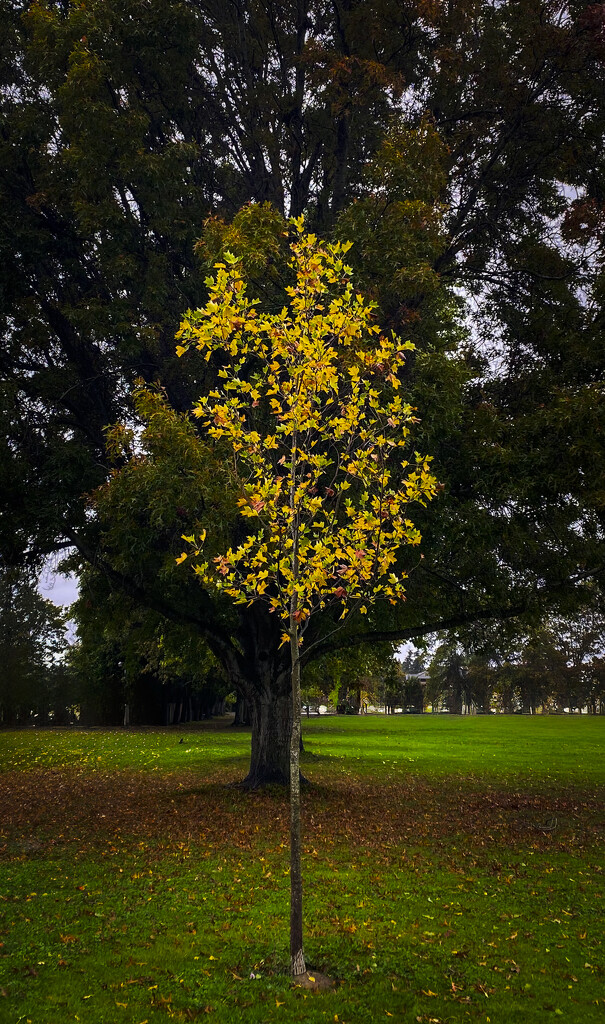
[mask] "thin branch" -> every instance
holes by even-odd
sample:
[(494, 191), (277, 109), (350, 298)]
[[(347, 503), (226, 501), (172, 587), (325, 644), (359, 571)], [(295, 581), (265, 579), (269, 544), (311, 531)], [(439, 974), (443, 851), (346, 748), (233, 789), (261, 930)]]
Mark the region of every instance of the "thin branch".
[[(241, 661), (241, 656), (228, 633), (217, 624), (210, 619), (211, 611), (208, 603), (208, 614), (199, 615), (192, 611), (190, 606), (177, 607), (152, 592), (147, 588), (136, 583), (130, 577), (116, 569), (96, 551), (90, 547), (84, 538), (76, 530), (66, 529), (65, 534), (69, 541), (89, 564), (101, 572), (119, 589), (141, 605), (180, 625), (193, 626), (199, 634), (203, 636), (214, 654), (221, 659)], [(202, 597), (204, 592), (200, 589)]]
[(326, 643), (332, 633), (317, 641), (307, 650), (306, 656), (313, 650), (313, 658), (306, 658), (309, 662), (332, 652), (368, 643), (377, 643), (381, 642), (400, 643), (437, 632), (450, 630), (477, 621), (499, 618), (504, 619), (512, 618), (522, 614), (528, 609), (528, 602), (524, 602), (507, 608), (497, 607), (471, 611), (418, 626), (389, 630), (375, 630), (342, 637), (337, 641)]

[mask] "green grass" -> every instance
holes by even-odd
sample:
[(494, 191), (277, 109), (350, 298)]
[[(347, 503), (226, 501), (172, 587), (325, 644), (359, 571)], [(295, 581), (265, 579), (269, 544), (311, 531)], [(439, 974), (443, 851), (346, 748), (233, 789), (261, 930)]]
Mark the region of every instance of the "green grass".
[(435, 779), (461, 774), (483, 779), (522, 781), (605, 782), (605, 721), (597, 716), (474, 716), (424, 715), (420, 716), (368, 716), (364, 718), (333, 716), (303, 722), (303, 730), (308, 737), (310, 750), (348, 759), (352, 770), (384, 776), (411, 772)]
[[(349, 771), (386, 777), (414, 772), (433, 778), (447, 777), (455, 773), (495, 779), (572, 781), (604, 783), (605, 724), (599, 716), (482, 716), (460, 717), (441, 715), (376, 717), (329, 716), (302, 720), (308, 751), (334, 759), (347, 759)], [(55, 768), (161, 770), (192, 768), (203, 773), (236, 764), (240, 772), (245, 765), (249, 750), (249, 732), (218, 727), (212, 722), (204, 729), (158, 730), (38, 730), (0, 734), (0, 771), (40, 767)], [(175, 734), (185, 742), (175, 742)]]
[(304, 793), (306, 953), (310, 965), (331, 975), (338, 984), (333, 992), (312, 995), (292, 988), (287, 975), (287, 804), (279, 792), (247, 794), (220, 785), (243, 775), (249, 742), (246, 732), (226, 729), (0, 733), (0, 1022), (8, 1024), (96, 1024), (204, 1020), (221, 1024), (413, 1022), (589, 1022), (603, 1020), (605, 1005), (603, 944), (605, 720), (582, 718), (410, 718), (316, 718), (303, 722), (306, 738), (305, 772), (314, 784)]

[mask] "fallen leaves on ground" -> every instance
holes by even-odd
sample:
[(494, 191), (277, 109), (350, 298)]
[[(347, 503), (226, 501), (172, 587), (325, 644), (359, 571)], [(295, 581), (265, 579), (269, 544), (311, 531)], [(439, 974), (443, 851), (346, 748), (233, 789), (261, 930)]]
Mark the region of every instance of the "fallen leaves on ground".
[[(287, 841), (289, 817), (287, 794), (275, 791), (246, 793), (223, 784), (230, 780), (221, 775), (202, 785), (195, 771), (153, 774), (118, 770), (110, 773), (63, 769), (38, 769), (25, 772), (13, 771), (0, 774), (0, 855), (34, 855), (56, 845), (105, 843), (112, 838), (121, 843), (156, 837), (184, 842), (195, 841), (216, 848), (234, 845), (244, 849), (269, 835)], [(466, 784), (461, 778), (430, 782), (414, 776), (393, 784), (350, 778), (326, 786), (313, 785), (304, 793), (304, 832), (310, 855), (317, 855), (316, 846), (345, 842), (364, 848), (446, 841), (457, 834), (482, 847), (511, 843), (536, 849), (581, 849), (602, 841), (605, 829), (605, 804), (592, 790), (566, 787), (540, 794)], [(494, 860), (493, 873), (499, 873), (499, 864)]]

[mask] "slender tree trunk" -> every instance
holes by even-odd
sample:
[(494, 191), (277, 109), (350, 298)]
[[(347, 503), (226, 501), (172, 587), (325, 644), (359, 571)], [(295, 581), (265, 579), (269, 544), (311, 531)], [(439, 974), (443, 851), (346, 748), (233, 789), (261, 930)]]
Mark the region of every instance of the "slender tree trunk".
[(463, 711), (463, 704), (461, 687), (458, 681), (454, 681), (453, 683), (449, 701), (450, 707), (450, 713), (458, 715), (462, 715)]
[(293, 429), (290, 489), (290, 507), (292, 514), (291, 532), (292, 542), (292, 577), (294, 584), (290, 599), (289, 626), (291, 665), (291, 712), (292, 716), (290, 745), (290, 952), (292, 977), (298, 977), (306, 972), (303, 948), (303, 925), (301, 847), (300, 780), (301, 710), (301, 677), (298, 596), (296, 586), (299, 571), (298, 556), (299, 531), (300, 525), (296, 511), (295, 491), (297, 482), (297, 429)]
[[(301, 824), (300, 801), (300, 753), (301, 723), (300, 664), (298, 627), (291, 614), (292, 699), (292, 722), (290, 752), (290, 889), (291, 893), (290, 916), (290, 943), (291, 973), (293, 977), (304, 974), (306, 969), (303, 948), (302, 872), (301, 867)], [(292, 604), (293, 611), (296, 612), (296, 599), (294, 596)]]
[(237, 695), (235, 708), (235, 712), (233, 726), (242, 726), (251, 725), (251, 720), (249, 707), (246, 699), (239, 695)]

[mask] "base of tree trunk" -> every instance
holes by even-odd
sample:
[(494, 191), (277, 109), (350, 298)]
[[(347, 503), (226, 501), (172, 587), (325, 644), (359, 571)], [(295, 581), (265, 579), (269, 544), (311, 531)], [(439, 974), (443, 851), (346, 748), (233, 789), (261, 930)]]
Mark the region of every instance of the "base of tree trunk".
[(303, 974), (294, 976), (292, 980), (294, 987), (299, 987), (314, 992), (319, 992), (328, 990), (335, 987), (336, 983), (333, 979), (320, 972), (307, 969)]
[[(241, 782), (230, 784), (235, 787), (246, 790), (255, 790), (270, 786), (277, 786), (289, 788), (290, 782), (289, 775), (284, 777), (284, 773), (279, 771), (265, 772), (251, 771)], [(301, 786), (309, 786), (311, 782), (300, 772), (300, 782)]]

